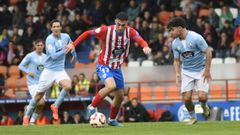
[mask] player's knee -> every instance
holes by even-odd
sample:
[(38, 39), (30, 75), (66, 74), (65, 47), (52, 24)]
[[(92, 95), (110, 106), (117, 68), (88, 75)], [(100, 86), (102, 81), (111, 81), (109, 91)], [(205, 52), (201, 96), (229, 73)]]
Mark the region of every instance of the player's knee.
[(71, 90), (72, 86), (71, 83), (68, 83), (64, 85), (63, 88), (64, 89), (68, 91)]
[(206, 102), (208, 98), (207, 97), (206, 95), (199, 95), (199, 101), (202, 102)]
[(38, 102), (38, 106), (43, 107), (45, 105), (45, 101), (43, 99)]
[(116, 89), (116, 84), (112, 84), (105, 87), (110, 91), (112, 91)]
[(189, 103), (192, 102), (192, 97), (190, 96), (184, 96), (183, 99), (185, 103)]
[(44, 95), (44, 93), (37, 93), (35, 97), (36, 102), (40, 102), (40, 101)]

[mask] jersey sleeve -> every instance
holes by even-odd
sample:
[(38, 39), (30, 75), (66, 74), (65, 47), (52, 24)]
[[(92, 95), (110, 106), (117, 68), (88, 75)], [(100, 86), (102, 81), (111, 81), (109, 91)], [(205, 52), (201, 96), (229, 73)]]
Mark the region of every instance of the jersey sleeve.
[(148, 47), (148, 43), (143, 39), (142, 38), (136, 30), (132, 28), (130, 28), (130, 39), (136, 40), (135, 41), (139, 44), (140, 44), (142, 48), (147, 47)]
[(74, 41), (72, 41), (70, 36), (67, 34), (68, 40), (68, 44), (72, 43)]
[(46, 46), (46, 51), (53, 60), (54, 58), (54, 60), (58, 58), (59, 56), (64, 55), (64, 54), (66, 50), (67, 49), (63, 48), (62, 49), (57, 51), (55, 47), (53, 42), (49, 39), (46, 39), (46, 44), (45, 42)]
[(180, 57), (180, 54), (178, 50), (177, 49), (177, 44), (175, 40), (174, 40), (172, 44), (172, 49), (175, 60), (176, 59)]
[(130, 28), (130, 38), (134, 40), (137, 38), (141, 38), (141, 37), (138, 32), (134, 29), (132, 28)]
[(202, 52), (206, 52), (206, 50), (208, 47), (208, 46), (205, 40), (202, 36), (199, 35), (197, 39), (197, 46)]
[(30, 55), (26, 55), (19, 65), (18, 68), (22, 71), (26, 73), (30, 73), (29, 72), (28, 68), (25, 67), (28, 66), (31, 61), (31, 56)]
[(100, 39), (103, 38), (107, 30), (107, 26), (102, 26), (93, 30), (92, 31), (92, 36), (93, 34), (96, 38)]

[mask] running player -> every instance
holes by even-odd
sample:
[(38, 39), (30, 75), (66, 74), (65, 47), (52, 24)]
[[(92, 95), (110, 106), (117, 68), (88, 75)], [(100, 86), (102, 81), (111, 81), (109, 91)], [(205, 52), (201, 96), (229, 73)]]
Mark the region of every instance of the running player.
[(142, 46), (144, 54), (150, 54), (151, 50), (148, 46), (147, 42), (142, 39), (136, 30), (128, 26), (128, 16), (125, 12), (121, 12), (116, 15), (115, 25), (107, 26), (102, 26), (94, 30), (89, 30), (80, 35), (73, 43), (68, 45), (68, 51), (72, 51), (77, 45), (88, 37), (94, 36), (102, 41), (102, 50), (99, 57), (97, 66), (96, 71), (101, 79), (105, 83), (105, 87), (100, 90), (96, 95), (92, 102), (88, 107), (89, 114), (92, 114), (96, 112), (96, 108), (101, 102), (109, 93), (113, 92), (114, 98), (110, 110), (110, 117), (107, 123), (111, 126), (122, 126), (116, 119), (120, 106), (124, 96), (123, 92), (124, 86), (124, 79), (122, 73), (121, 66), (124, 61), (124, 59), (128, 56), (131, 38), (132, 39)]
[[(46, 51), (47, 57), (44, 66), (45, 67), (40, 77), (39, 82), (37, 93), (33, 99), (32, 99), (27, 107), (27, 110), (24, 116), (23, 123), (25, 125), (29, 125), (29, 117), (37, 104), (41, 99), (44, 95), (46, 91), (47, 90), (51, 87), (54, 81), (55, 81), (60, 85), (62, 89), (59, 96), (55, 102), (55, 103), (51, 105), (51, 109), (53, 113), (53, 118), (56, 120), (60, 119), (59, 118), (58, 113), (58, 109), (60, 105), (71, 88), (71, 81), (64, 69), (65, 57), (66, 52), (67, 48), (67, 44), (73, 43), (72, 42), (68, 34), (64, 33), (61, 33), (61, 28), (62, 30), (61, 24), (59, 20), (55, 19), (51, 21), (51, 28), (52, 34), (49, 35), (46, 40)], [(76, 57), (76, 54), (74, 50), (72, 51), (73, 57)]]
[[(37, 39), (34, 44), (35, 50), (32, 52), (26, 55), (19, 65), (19, 69), (27, 74), (27, 83), (29, 92), (32, 98), (35, 96), (38, 88), (38, 84), (40, 76), (44, 68), (44, 64), (46, 59), (46, 55), (43, 53), (44, 45), (44, 41), (40, 39)], [(30, 124), (34, 125), (39, 113), (41, 112), (45, 104), (45, 100), (42, 98), (38, 103), (32, 115), (30, 120)]]

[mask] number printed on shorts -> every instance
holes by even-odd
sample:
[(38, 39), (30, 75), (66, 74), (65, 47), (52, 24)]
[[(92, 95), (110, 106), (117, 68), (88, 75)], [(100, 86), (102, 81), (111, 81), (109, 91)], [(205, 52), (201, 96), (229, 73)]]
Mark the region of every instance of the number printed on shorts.
[(109, 72), (109, 69), (107, 68), (101, 68), (101, 69), (104, 74)]

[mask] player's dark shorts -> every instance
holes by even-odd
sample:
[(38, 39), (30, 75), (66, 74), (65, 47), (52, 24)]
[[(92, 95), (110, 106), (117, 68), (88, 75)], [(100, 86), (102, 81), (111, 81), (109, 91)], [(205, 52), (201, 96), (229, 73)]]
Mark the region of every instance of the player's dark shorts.
[(121, 69), (113, 69), (107, 66), (99, 64), (97, 64), (96, 71), (102, 82), (104, 83), (107, 78), (112, 77), (114, 78), (116, 85), (117, 89), (124, 89), (124, 82), (123, 75)]

